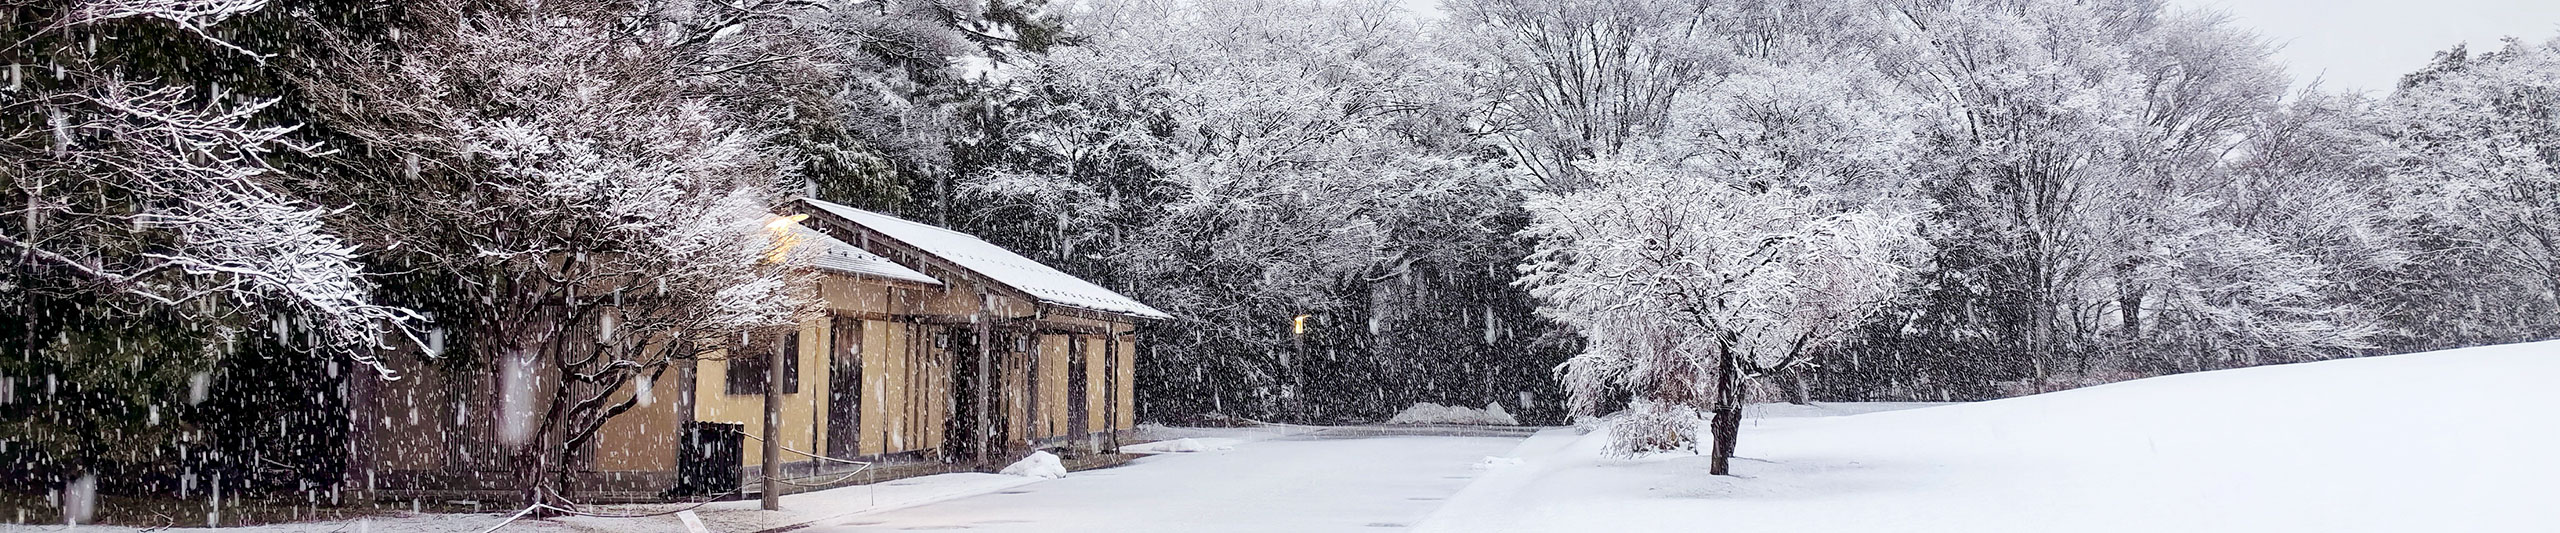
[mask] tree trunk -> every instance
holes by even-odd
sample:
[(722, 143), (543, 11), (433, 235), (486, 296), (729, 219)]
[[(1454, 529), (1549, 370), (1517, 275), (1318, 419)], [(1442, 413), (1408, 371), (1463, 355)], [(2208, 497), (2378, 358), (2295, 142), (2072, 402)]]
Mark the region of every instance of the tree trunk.
[(544, 503), (542, 492), (546, 487), (550, 479), (546, 474), (550, 454), (536, 441), (518, 445), (515, 453), (511, 459), (512, 472), (517, 485), (520, 489), (520, 504), (528, 507)]
[[(564, 397), (557, 381), (546, 383), (542, 371), (551, 354), (545, 349), (556, 323), (548, 311), (537, 304), (523, 304), (536, 309), (514, 326), (498, 326), (502, 347), (494, 352), (498, 365), (496, 414), (489, 418), (502, 443), (514, 446), (510, 461), (512, 478), (519, 491), (522, 505), (532, 506), (548, 502), (543, 493), (559, 489), (551, 472), (556, 451), (552, 428), (561, 413)], [(548, 511), (533, 516), (548, 516)]]
[(1810, 392), (1811, 385), (1808, 375), (1810, 370), (1803, 366), (1788, 371), (1784, 382), (1787, 386), (1790, 403), (1800, 405), (1811, 405)]
[(1716, 389), (1712, 410), (1711, 430), (1714, 446), (1710, 455), (1710, 475), (1730, 475), (1730, 460), (1736, 447), (1735, 442), (1738, 437), (1740, 414), (1740, 398), (1737, 362), (1730, 346), (1719, 347), (1715, 368)]
[(1715, 442), (1711, 457), (1710, 474), (1715, 475), (1730, 475), (1730, 462), (1736, 451), (1742, 409), (1737, 405), (1716, 408), (1713, 415), (1711, 432)]

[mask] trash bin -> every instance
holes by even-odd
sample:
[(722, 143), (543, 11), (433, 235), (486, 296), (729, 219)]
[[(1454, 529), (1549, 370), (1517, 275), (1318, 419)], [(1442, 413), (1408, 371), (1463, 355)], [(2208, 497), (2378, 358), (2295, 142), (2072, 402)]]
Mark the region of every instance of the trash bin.
[(692, 422), (685, 425), (680, 445), (677, 486), (669, 490), (669, 494), (675, 496), (691, 496), (725, 494), (735, 491), (740, 487), (743, 456), (743, 424), (707, 422)]

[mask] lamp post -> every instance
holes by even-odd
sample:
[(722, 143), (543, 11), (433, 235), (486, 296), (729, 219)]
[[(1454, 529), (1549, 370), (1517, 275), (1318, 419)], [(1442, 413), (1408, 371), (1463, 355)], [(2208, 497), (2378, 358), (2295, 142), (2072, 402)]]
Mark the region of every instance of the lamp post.
[(1304, 336), (1307, 320), (1311, 318), (1312, 314), (1302, 314), (1292, 318), (1293, 348), (1290, 354), (1284, 355), (1283, 362), (1291, 374), (1292, 384), (1289, 396), (1292, 411), (1300, 423), (1311, 422), (1303, 397), (1304, 393), (1304, 382), (1303, 361), (1305, 357), (1304, 350)]
[(783, 365), (782, 356), (785, 350), (777, 349), (768, 350), (765, 389), (763, 397), (764, 429), (762, 443), (762, 487), (761, 508), (770, 511), (779, 510), (779, 487), (778, 479), (781, 475), (781, 449), (778, 429), (781, 419), (781, 404), (780, 391), (783, 381)]
[[(766, 375), (763, 398), (763, 415), (761, 506), (763, 510), (774, 511), (780, 509), (779, 502), (782, 448), (779, 443), (781, 415), (784, 356), (789, 351), (777, 346), (767, 352)], [(798, 222), (807, 219), (806, 213), (775, 217), (764, 227), (776, 234), (774, 250), (766, 259), (767, 263), (780, 262), (793, 244), (798, 240), (791, 230)]]

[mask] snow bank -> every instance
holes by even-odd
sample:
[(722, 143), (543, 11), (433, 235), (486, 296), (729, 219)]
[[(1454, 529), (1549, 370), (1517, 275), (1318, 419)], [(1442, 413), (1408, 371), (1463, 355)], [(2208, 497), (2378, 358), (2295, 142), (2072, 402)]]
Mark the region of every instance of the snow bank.
[(1067, 473), (1058, 457), (1045, 451), (1035, 451), (1025, 458), (1010, 465), (1001, 470), (999, 474), (1052, 479), (1064, 477)]
[(1844, 416), (1754, 419), (1744, 426), (1733, 476), (1707, 476), (1705, 457), (1673, 453), (1628, 460), (1605, 457), (1608, 431), (1595, 431), (1542, 454), (1514, 453), (1528, 464), (1491, 471), (1418, 531), (1688, 531), (1707, 516), (1718, 531), (2146, 531), (2560, 531), (2560, 513), (2549, 512), (2550, 487), (2560, 471), (2560, 424), (2549, 423), (2560, 392), (2546, 382), (2560, 371), (2560, 341), (2167, 376), (1999, 401)]
[(1125, 453), (1142, 453), (1146, 454), (1167, 453), (1191, 453), (1233, 449), (1235, 445), (1243, 443), (1240, 439), (1206, 437), (1186, 438), (1122, 446), (1120, 450)]
[(1445, 406), (1428, 402), (1422, 402), (1414, 405), (1387, 420), (1386, 424), (1453, 424), (1476, 425), (1519, 425), (1518, 421), (1497, 403), (1489, 403), (1482, 411), (1461, 406)]

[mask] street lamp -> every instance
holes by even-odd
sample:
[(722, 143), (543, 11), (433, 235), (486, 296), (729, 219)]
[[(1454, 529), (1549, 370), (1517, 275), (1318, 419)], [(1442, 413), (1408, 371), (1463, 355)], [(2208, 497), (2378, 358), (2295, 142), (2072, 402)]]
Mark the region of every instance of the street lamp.
[[(784, 355), (793, 351), (776, 346), (767, 353), (766, 378), (763, 397), (764, 419), (762, 445), (762, 480), (761, 508), (768, 511), (779, 510), (780, 487), (778, 480), (782, 476), (780, 434), (777, 429), (781, 421), (781, 391), (784, 380)], [(768, 262), (779, 263), (798, 238), (792, 231), (796, 224), (808, 218), (805, 213), (776, 217), (765, 224), (765, 230), (776, 232), (776, 247), (766, 258)], [(783, 342), (791, 342), (795, 338), (785, 335)], [(748, 349), (747, 345), (736, 349)]]
[(791, 247), (797, 244), (801, 239), (793, 230), (798, 223), (807, 219), (808, 214), (794, 214), (783, 216), (776, 216), (763, 225), (766, 230), (774, 233), (775, 244), (764, 260), (768, 263), (781, 263)]
[(1300, 314), (1291, 319), (1293, 338), (1293, 349), (1291, 354), (1284, 355), (1283, 362), (1292, 375), (1292, 386), (1289, 392), (1289, 399), (1296, 416), (1303, 422), (1309, 422), (1303, 397), (1304, 393), (1304, 374), (1301, 363), (1304, 358), (1304, 338), (1307, 320), (1312, 318), (1312, 314)]

